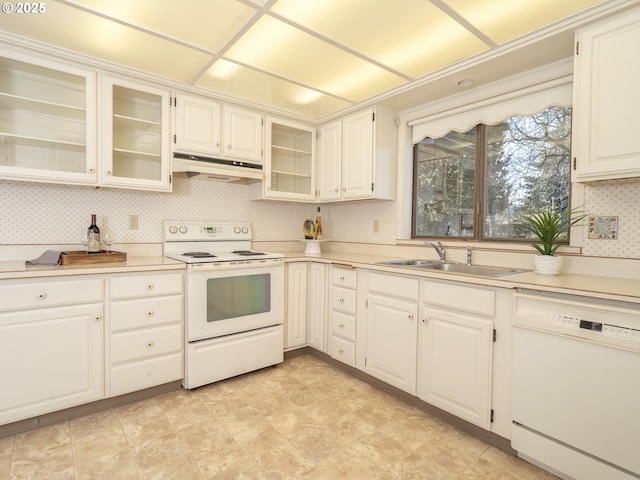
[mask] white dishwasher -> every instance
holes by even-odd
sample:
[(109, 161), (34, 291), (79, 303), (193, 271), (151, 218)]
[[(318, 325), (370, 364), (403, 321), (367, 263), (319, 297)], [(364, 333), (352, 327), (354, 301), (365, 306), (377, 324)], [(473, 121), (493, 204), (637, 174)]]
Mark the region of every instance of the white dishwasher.
[(513, 395), (513, 417), (512, 446), (521, 457), (566, 479), (593, 480), (621, 480), (640, 479), (640, 305), (603, 301), (588, 298), (521, 290), (514, 296)]

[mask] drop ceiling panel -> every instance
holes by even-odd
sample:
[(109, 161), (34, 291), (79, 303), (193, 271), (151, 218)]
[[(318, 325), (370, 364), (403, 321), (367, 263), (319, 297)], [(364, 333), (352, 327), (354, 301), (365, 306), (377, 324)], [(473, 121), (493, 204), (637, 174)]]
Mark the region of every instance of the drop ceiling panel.
[(186, 3), (174, 0), (66, 0), (72, 3), (86, 7), (119, 20), (151, 30), (212, 51), (217, 51), (256, 13), (255, 9), (240, 3), (236, 0), (190, 0)]
[(280, 0), (271, 8), (274, 12), (309, 29), (362, 54), (403, 74), (414, 79), (459, 60), (486, 50), (490, 47), (436, 6), (424, 0), (399, 0), (389, 1), (353, 0), (327, 0), (303, 3), (299, 0)]
[(591, 6), (602, 3), (602, 0), (462, 0), (443, 0), (443, 2), (499, 45), (586, 9)]
[(308, 85), (312, 88), (352, 101), (360, 101), (384, 91), (405, 83), (406, 79), (394, 74), (274, 18), (264, 16), (255, 24), (226, 52), (225, 56), (240, 63), (273, 73), (296, 82)]
[(342, 109), (349, 107), (352, 103), (295, 84), (225, 60), (219, 60), (196, 82), (197, 86), (213, 90), (285, 111), (289, 111), (301, 115), (311, 115), (315, 117), (321, 117)]
[(47, 13), (42, 15), (0, 15), (0, 29), (45, 43), (162, 76), (182, 81), (188, 81), (199, 68), (208, 60), (209, 56), (198, 51), (176, 44), (68, 6), (55, 2), (47, 2)]

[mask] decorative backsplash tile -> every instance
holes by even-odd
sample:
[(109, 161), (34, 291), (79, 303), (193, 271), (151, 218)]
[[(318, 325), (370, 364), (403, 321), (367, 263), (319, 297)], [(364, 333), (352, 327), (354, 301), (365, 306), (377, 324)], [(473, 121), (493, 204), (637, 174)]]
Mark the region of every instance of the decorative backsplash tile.
[[(128, 190), (8, 181), (0, 181), (0, 244), (79, 244), (81, 234), (87, 227), (92, 213), (97, 213), (99, 228), (113, 230), (116, 243), (158, 243), (163, 241), (163, 224), (165, 220), (213, 220), (230, 221), (247, 219), (252, 222), (253, 238), (258, 241), (284, 241), (302, 239), (302, 224), (307, 214), (315, 215), (317, 205), (291, 202), (249, 200), (246, 185), (215, 182), (203, 179), (188, 179), (177, 177), (175, 181), (173, 194)], [(585, 188), (586, 209), (590, 217), (617, 217), (616, 240), (589, 238), (589, 228), (584, 228), (583, 255), (640, 259), (640, 179), (594, 183)], [(341, 204), (322, 204), (324, 237), (330, 240), (379, 244), (395, 244), (397, 230), (397, 203), (392, 201), (365, 201)], [(129, 230), (129, 215), (139, 215), (139, 230)]]
[[(99, 188), (0, 180), (0, 244), (79, 244), (82, 232), (86, 231), (92, 212), (97, 214), (99, 228), (114, 232), (116, 243), (154, 243), (163, 241), (163, 224), (165, 220), (215, 220), (224, 221), (251, 220), (254, 241), (281, 241), (302, 239), (302, 225), (307, 213), (315, 216), (317, 205), (289, 202), (248, 200), (247, 185), (225, 183), (196, 178), (190, 179), (176, 177), (172, 194), (121, 189)], [(346, 241), (394, 244), (396, 236), (395, 202), (373, 202), (367, 205), (349, 204), (321, 205), (325, 238)], [(129, 215), (138, 215), (138, 230), (129, 230)], [(379, 233), (373, 233), (373, 220), (378, 220)]]

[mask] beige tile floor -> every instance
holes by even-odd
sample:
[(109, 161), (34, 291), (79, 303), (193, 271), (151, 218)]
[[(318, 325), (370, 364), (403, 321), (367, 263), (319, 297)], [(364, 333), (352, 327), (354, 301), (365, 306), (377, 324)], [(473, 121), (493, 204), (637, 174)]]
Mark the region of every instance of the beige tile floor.
[(309, 355), (304, 355), (287, 360), (278, 366), (190, 391), (178, 391), (0, 440), (0, 480), (35, 479), (121, 480), (138, 479), (311, 479), (315, 480), (356, 479), (454, 479), (547, 480), (557, 478), (532, 465), (505, 453)]

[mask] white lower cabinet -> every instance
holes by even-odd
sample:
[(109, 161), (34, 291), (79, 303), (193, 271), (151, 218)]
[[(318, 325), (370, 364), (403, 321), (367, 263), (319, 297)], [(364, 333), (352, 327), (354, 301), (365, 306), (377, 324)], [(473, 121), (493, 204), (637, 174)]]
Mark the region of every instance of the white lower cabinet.
[(297, 348), (308, 345), (323, 352), (327, 352), (327, 336), (326, 307), (327, 303), (326, 274), (327, 265), (322, 263), (306, 262), (292, 262), (287, 264), (287, 285), (285, 339), (285, 349)]
[(287, 286), (286, 291), (285, 349), (301, 347), (306, 344), (306, 324), (307, 302), (307, 262), (293, 262), (287, 264), (286, 275)]
[(103, 395), (103, 279), (92, 278), (81, 281), (61, 279), (7, 281), (0, 284), (0, 363), (4, 366), (0, 370), (0, 383), (2, 390), (0, 397), (0, 424), (5, 424), (100, 399)]
[(326, 353), (328, 341), (326, 316), (327, 318), (327, 265), (322, 263), (311, 262), (308, 264), (307, 307), (307, 339), (310, 346), (318, 350)]
[(419, 289), (419, 280), (415, 278), (364, 271), (358, 281), (362, 289), (366, 288), (366, 319), (365, 323), (366, 333), (366, 348), (364, 362), (364, 370), (373, 376), (404, 391), (415, 395), (416, 391), (418, 301)]
[(108, 341), (107, 396), (115, 396), (182, 379), (184, 370), (184, 321), (183, 274), (174, 272), (160, 272), (152, 274), (118, 275), (111, 278), (109, 303), (110, 317), (110, 327)]
[(492, 372), (495, 292), (491, 289), (445, 282), (426, 281), (422, 283), (422, 302), (420, 308), (419, 356), (417, 385), (419, 398), (476, 425), (489, 429), (491, 421), (492, 395)]
[(331, 357), (353, 367), (356, 367), (356, 303), (357, 271), (349, 266), (343, 266), (335, 264), (330, 267), (329, 321), (330, 325), (330, 345), (329, 352)]

